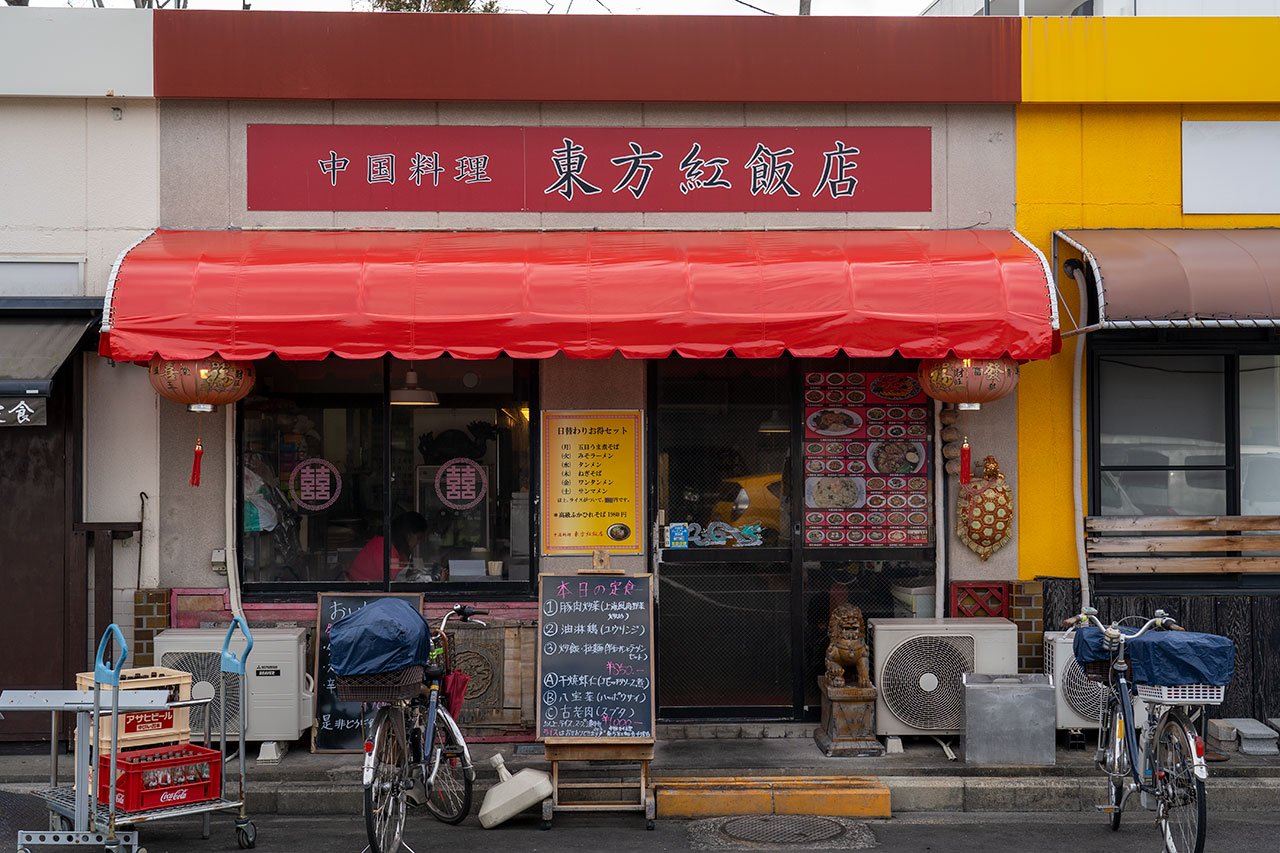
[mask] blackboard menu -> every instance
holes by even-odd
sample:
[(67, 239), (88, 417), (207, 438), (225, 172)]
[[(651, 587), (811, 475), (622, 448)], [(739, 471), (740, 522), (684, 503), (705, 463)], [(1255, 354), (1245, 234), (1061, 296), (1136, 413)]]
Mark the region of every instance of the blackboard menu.
[(313, 675), (315, 684), (315, 720), (312, 731), (312, 752), (363, 752), (364, 734), (361, 727), (361, 703), (340, 701), (336, 695), (336, 680), (330, 665), (330, 629), (335, 622), (359, 610), (380, 598), (393, 597), (406, 598), (421, 614), (422, 608), (422, 594), (338, 593), (319, 593), (318, 598), (315, 667)]
[(651, 575), (622, 576), (609, 574), (543, 575), (539, 585), (539, 675), (538, 738), (654, 738), (652, 599)]

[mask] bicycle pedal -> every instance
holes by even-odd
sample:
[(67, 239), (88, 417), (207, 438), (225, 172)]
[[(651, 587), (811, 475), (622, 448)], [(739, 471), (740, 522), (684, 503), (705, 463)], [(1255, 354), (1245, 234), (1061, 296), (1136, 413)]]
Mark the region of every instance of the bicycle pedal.
[(1122, 811), (1119, 807), (1110, 805), (1095, 805), (1095, 807), (1098, 811), (1106, 813), (1113, 813)]

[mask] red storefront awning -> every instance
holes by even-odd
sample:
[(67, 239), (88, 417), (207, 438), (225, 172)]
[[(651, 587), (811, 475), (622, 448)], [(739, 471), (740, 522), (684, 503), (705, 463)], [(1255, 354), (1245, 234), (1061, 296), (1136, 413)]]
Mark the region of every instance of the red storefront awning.
[(1009, 231), (572, 232), (160, 231), (149, 236), (120, 259), (106, 297), (100, 353), (116, 360), (201, 358), (216, 352), (229, 359), (258, 359), (274, 353), (285, 359), (372, 358), (429, 359), (446, 353), (461, 358), (572, 356), (599, 359), (620, 352), (627, 357), (722, 357), (832, 356), (944, 356), (1046, 358), (1057, 348), (1057, 317), (1047, 265), (1039, 252)]

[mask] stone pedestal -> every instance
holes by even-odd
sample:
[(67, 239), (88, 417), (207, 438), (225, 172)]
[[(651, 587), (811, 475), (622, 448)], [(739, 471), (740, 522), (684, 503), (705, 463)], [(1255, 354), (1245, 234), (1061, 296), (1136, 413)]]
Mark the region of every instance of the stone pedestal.
[(822, 696), (820, 727), (815, 730), (814, 737), (819, 748), (828, 756), (879, 756), (884, 754), (885, 748), (874, 735), (874, 722), (876, 689), (853, 687), (835, 688), (828, 685), (827, 679), (823, 676), (817, 679)]

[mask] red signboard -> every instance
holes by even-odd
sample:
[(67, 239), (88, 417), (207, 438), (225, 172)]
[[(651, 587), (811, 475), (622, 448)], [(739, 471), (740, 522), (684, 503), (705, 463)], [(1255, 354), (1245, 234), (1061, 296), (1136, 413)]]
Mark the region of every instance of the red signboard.
[(809, 211), (931, 211), (931, 130), (927, 127), (620, 128), (283, 125), (248, 126), (248, 207), (253, 210), (618, 212)]

